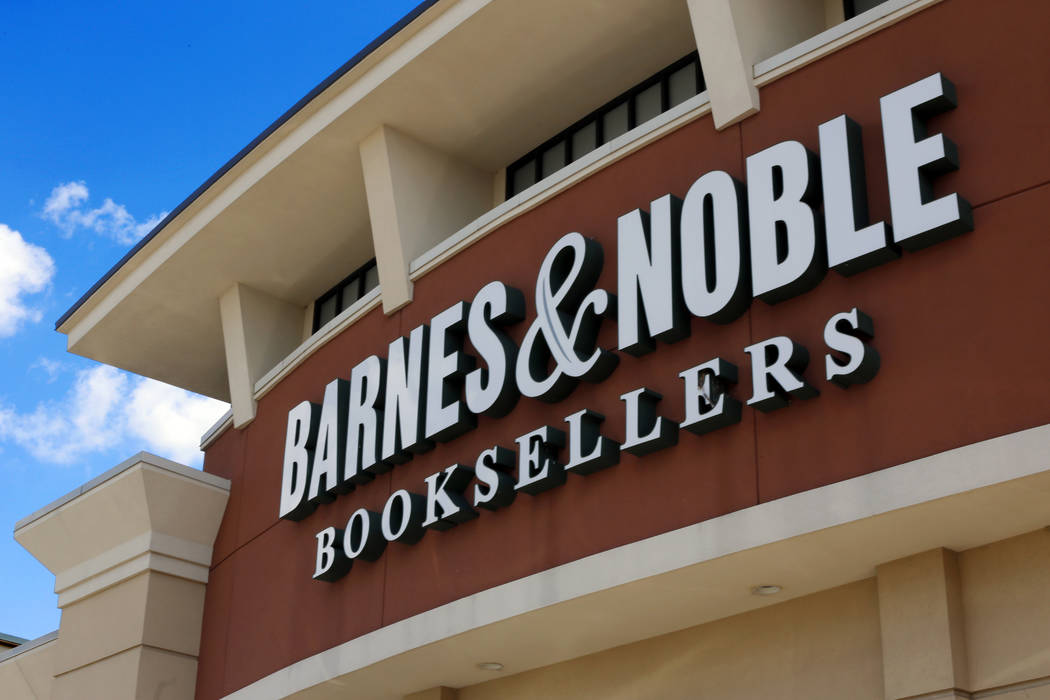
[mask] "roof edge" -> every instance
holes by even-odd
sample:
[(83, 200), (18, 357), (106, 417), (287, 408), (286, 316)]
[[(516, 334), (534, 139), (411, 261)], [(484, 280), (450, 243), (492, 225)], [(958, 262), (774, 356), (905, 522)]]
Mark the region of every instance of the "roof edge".
[(440, 0), (424, 0), (323, 80), (266, 128), (254, 139), (237, 153), (178, 205), (144, 237), (139, 241), (56, 321), (54, 326), (56, 331), (91, 298), (95, 293), (185, 209), (191, 205), (220, 179), (272, 134), (324, 91)]
[(32, 640), (24, 642), (18, 646), (4, 652), (0, 654), (0, 663), (4, 662), (11, 658), (22, 654), (44, 645), (57, 639), (59, 633), (58, 629)]

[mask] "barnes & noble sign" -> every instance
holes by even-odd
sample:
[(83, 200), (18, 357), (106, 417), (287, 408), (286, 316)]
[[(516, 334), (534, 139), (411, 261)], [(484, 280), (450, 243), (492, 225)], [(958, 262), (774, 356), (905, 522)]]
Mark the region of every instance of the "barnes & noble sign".
[[(322, 405), (305, 401), (289, 411), (279, 515), (295, 521), (430, 448), (475, 428), (477, 414), (505, 417), (521, 396), (554, 403), (568, 396), (580, 382), (601, 383), (618, 365), (618, 353), (596, 346), (601, 323), (616, 319), (619, 351), (639, 357), (689, 335), (691, 315), (726, 324), (741, 316), (755, 296), (772, 305), (815, 287), (831, 267), (846, 276), (896, 258), (900, 247), (912, 251), (973, 229), (969, 204), (955, 193), (934, 200), (929, 179), (959, 166), (955, 146), (941, 134), (926, 135), (925, 117), (955, 107), (954, 86), (937, 73), (880, 99), (892, 222), (868, 222), (860, 127), (844, 115), (819, 125), (819, 157), (794, 140), (779, 143), (746, 158), (746, 186), (721, 170), (706, 173), (694, 182), (682, 200), (668, 194), (617, 219), (617, 295), (595, 287), (605, 259), (601, 244), (578, 233), (566, 233), (549, 251), (539, 268), (534, 293), (535, 316), (518, 347), (505, 331), (526, 317), (523, 292), (495, 280), (481, 288), (470, 302), (457, 303), (390, 344), (386, 358), (372, 355), (326, 386)], [(747, 398), (734, 394), (740, 368), (718, 356), (680, 371), (684, 420), (679, 424), (659, 415), (660, 394), (641, 386), (620, 396), (625, 440), (619, 445), (602, 433), (605, 416), (586, 409), (565, 416), (561, 425), (542, 425), (515, 438), (514, 448), (496, 444), (480, 453), (472, 465), (452, 464), (423, 479), (417, 490), (395, 490), (379, 513), (360, 507), (345, 521), (317, 531), (314, 579), (334, 581), (347, 573), (356, 559), (377, 560), (388, 542), (416, 543), (428, 529), (445, 530), (478, 516), (478, 509), (508, 508), (520, 492), (534, 495), (563, 484), (569, 473), (587, 474), (616, 465), (623, 451), (640, 456), (675, 445), (680, 428), (701, 435), (740, 422), (743, 404), (768, 412), (787, 406), (790, 398), (811, 399), (819, 393), (803, 376), (811, 353), (788, 337), (777, 335), (746, 346), (752, 390)], [(872, 320), (859, 309), (846, 307), (823, 323), (823, 379), (843, 387), (870, 381), (879, 370)]]

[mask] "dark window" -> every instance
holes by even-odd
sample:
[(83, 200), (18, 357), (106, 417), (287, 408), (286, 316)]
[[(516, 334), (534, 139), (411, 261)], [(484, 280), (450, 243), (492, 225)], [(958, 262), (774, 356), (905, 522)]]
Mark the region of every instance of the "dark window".
[(844, 12), (845, 19), (850, 19), (879, 5), (887, 0), (843, 0)]
[(510, 198), (590, 152), (703, 91), (705, 87), (697, 52), (693, 52), (625, 92), (518, 159), (507, 168), (506, 197)]
[(352, 273), (334, 287), (323, 294), (315, 301), (312, 332), (316, 332), (340, 313), (362, 297), (372, 289), (378, 286), (378, 273), (376, 265), (376, 259), (373, 258)]

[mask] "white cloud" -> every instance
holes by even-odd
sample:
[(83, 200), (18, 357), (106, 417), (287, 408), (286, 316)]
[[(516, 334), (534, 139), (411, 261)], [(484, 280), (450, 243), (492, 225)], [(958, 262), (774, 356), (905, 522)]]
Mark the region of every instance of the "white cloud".
[(39, 357), (30, 367), (30, 369), (41, 369), (48, 377), (48, 383), (53, 383), (64, 370), (68, 369), (64, 363), (44, 357)]
[(53, 260), (44, 248), (26, 242), (20, 233), (0, 223), (0, 338), (13, 335), (24, 321), (37, 322), (41, 317), (41, 312), (28, 306), (23, 296), (43, 291), (53, 278), (55, 270)]
[(129, 434), (145, 442), (150, 450), (179, 462), (186, 463), (199, 459), (199, 444), (201, 436), (230, 408), (225, 403), (191, 393), (170, 385), (147, 379), (141, 379), (134, 388), (124, 409)]
[(45, 203), (43, 213), (45, 217), (60, 225), (65, 215), (72, 210), (77, 208), (89, 198), (89, 192), (84, 181), (76, 181), (62, 184), (54, 188)]
[(100, 206), (91, 209), (84, 207), (90, 196), (90, 191), (84, 181), (76, 181), (61, 184), (54, 188), (46, 201), (41, 215), (60, 228), (66, 237), (70, 237), (79, 229), (90, 230), (113, 239), (122, 244), (131, 244), (136, 242), (148, 233), (162, 220), (167, 216), (168, 212), (151, 215), (141, 222), (130, 214), (124, 205), (116, 203), (110, 198), (105, 198)]
[(195, 464), (200, 462), (199, 440), (201, 436), (228, 408), (227, 404), (191, 393), (154, 380), (131, 376), (107, 365), (79, 371), (64, 401), (39, 404), (32, 413), (20, 413), (12, 407), (0, 407), (0, 439), (19, 445), (38, 460), (58, 464), (68, 464), (87, 454), (124, 448), (127, 456), (143, 448), (182, 463)]

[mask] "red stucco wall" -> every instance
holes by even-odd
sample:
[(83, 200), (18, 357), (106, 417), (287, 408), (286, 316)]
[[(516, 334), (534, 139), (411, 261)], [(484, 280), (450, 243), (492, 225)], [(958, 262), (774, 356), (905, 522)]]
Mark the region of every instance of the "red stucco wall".
[[(218, 698), (284, 666), (390, 623), (487, 588), (591, 554), (766, 501), (995, 436), (1050, 422), (1047, 303), (1050, 298), (1048, 210), (1050, 202), (1050, 59), (1044, 38), (1050, 11), (1043, 3), (949, 0), (761, 89), (762, 113), (718, 133), (708, 118), (700, 119), (592, 177), (500, 229), (417, 282), (413, 304), (387, 318), (378, 309), (312, 356), (260, 402), (256, 420), (244, 430), (228, 430), (207, 452), (205, 468), (234, 482), (208, 584), (198, 686), (200, 698)], [(371, 353), (385, 356), (391, 340), (494, 279), (519, 287), (531, 305), (537, 270), (550, 245), (569, 230), (601, 240), (607, 261), (599, 285), (615, 291), (616, 217), (670, 191), (681, 197), (698, 175), (721, 168), (742, 179), (744, 157), (782, 140), (797, 139), (817, 151), (817, 124), (846, 112), (863, 126), (872, 219), (888, 217), (878, 98), (940, 70), (958, 87), (959, 108), (929, 123), (959, 144), (962, 170), (938, 180), (937, 193), (957, 191), (974, 205), (976, 231), (849, 278), (832, 273), (815, 290), (771, 308), (760, 301), (732, 325), (720, 326), (694, 319), (691, 337), (640, 359), (623, 355), (615, 373), (601, 385), (581, 385), (568, 399), (553, 406), (524, 398), (505, 419), (479, 418), (478, 429), (407, 463), (297, 523), (277, 520), (282, 452), (287, 411), (304, 398), (320, 402), (324, 386)], [(472, 463), (480, 451), (498, 443), (512, 448), (514, 437), (585, 407), (605, 413), (609, 437), (623, 440), (621, 393), (644, 385), (664, 393), (663, 415), (682, 420), (680, 371), (720, 354), (741, 367), (740, 400), (751, 394), (745, 345), (783, 333), (808, 347), (813, 358), (807, 376), (822, 396), (767, 415), (745, 407), (742, 423), (701, 438), (683, 431), (677, 446), (640, 459), (625, 454), (620, 465), (531, 498), (523, 493), (512, 506), (444, 532), (430, 532), (416, 545), (391, 544), (377, 563), (360, 562), (338, 583), (313, 582), (314, 532), (344, 521), (357, 506), (380, 510), (392, 489), (422, 490), (422, 478), (454, 462)], [(822, 325), (832, 314), (857, 305), (874, 318), (882, 368), (874, 382), (844, 390), (823, 381)], [(615, 347), (615, 323), (606, 322), (599, 342)], [(518, 340), (531, 321), (531, 316), (514, 330)]]

